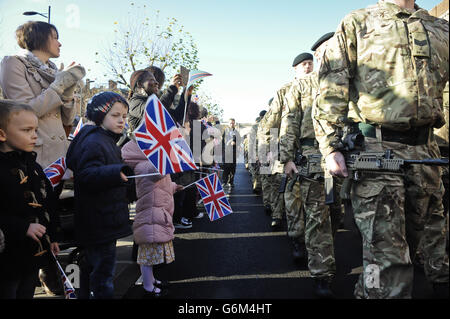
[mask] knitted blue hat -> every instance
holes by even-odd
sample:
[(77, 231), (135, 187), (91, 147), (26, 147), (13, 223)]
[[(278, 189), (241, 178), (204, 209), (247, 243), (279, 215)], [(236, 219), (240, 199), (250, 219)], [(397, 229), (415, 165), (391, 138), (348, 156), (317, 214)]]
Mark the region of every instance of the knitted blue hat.
[(86, 117), (97, 125), (101, 125), (105, 116), (115, 103), (118, 102), (123, 103), (128, 108), (129, 106), (126, 99), (119, 94), (114, 92), (100, 92), (92, 97), (89, 101), (86, 108)]

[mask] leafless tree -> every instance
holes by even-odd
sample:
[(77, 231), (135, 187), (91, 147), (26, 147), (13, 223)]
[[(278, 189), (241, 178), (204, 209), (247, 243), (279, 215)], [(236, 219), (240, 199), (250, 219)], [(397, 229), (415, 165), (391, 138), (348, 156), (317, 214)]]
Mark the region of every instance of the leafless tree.
[[(184, 31), (184, 27), (174, 18), (167, 18), (164, 24), (159, 22), (160, 18), (160, 11), (152, 11), (146, 6), (137, 6), (131, 2), (130, 7), (132, 12), (128, 12), (128, 17), (126, 22), (122, 24), (118, 22), (114, 22), (114, 37), (113, 41), (107, 44), (105, 49), (96, 53), (99, 57), (98, 63), (102, 63), (106, 67), (108, 76), (123, 85), (129, 86), (128, 80), (129, 76), (133, 71), (153, 65), (160, 67), (168, 75), (166, 78), (178, 72), (181, 64), (189, 69), (196, 69), (198, 62), (198, 50), (192, 35), (188, 32)], [(148, 17), (153, 15), (153, 19)]]

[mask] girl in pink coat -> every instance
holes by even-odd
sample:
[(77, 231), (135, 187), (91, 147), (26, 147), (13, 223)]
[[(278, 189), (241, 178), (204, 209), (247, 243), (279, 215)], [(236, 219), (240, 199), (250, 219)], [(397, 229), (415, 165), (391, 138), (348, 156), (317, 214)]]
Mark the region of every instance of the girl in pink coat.
[[(174, 237), (174, 228), (172, 220), (174, 209), (174, 204), (173, 195), (177, 190), (181, 190), (184, 187), (171, 181), (170, 175), (157, 175), (153, 176), (136, 178), (136, 191), (137, 195), (136, 210), (136, 214), (133, 225), (134, 240), (138, 245), (138, 253), (137, 262), (140, 266), (143, 280), (144, 294), (144, 298), (152, 298), (164, 296), (168, 291), (162, 288), (162, 283), (155, 278), (153, 272), (153, 265), (164, 263), (171, 263), (175, 258), (173, 245), (172, 241)], [(159, 172), (146, 157), (133, 139), (122, 147), (122, 157), (125, 163), (133, 169), (136, 175), (155, 173)]]

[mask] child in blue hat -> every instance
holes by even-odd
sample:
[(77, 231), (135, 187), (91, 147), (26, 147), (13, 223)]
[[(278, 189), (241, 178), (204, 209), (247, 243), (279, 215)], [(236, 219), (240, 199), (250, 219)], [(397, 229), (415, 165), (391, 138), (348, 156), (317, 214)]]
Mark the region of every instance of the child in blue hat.
[(88, 103), (85, 116), (96, 125), (87, 125), (82, 128), (71, 143), (66, 156), (67, 166), (74, 172), (75, 209), (75, 233), (78, 244), (84, 249), (85, 262), (81, 265), (80, 292), (79, 297), (99, 299), (113, 298), (114, 294), (113, 282), (116, 258), (116, 240), (132, 234), (129, 218), (127, 188), (132, 186), (126, 176), (133, 175), (133, 170), (122, 162), (120, 149), (116, 144), (120, 137), (124, 128), (128, 111), (128, 102), (120, 95), (113, 92), (101, 92), (93, 97)]

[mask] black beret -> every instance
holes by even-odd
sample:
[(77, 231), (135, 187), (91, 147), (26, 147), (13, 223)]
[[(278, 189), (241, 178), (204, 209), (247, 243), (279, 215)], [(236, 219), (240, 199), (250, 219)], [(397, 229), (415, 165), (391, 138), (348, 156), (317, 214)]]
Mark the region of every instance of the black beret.
[(294, 60), (292, 66), (294, 67), (300, 63), (306, 60), (313, 60), (313, 55), (309, 53), (300, 53)]
[(334, 32), (330, 32), (328, 33), (327, 33), (317, 40), (315, 44), (312, 46), (311, 50), (314, 51), (324, 42), (328, 40), (334, 36)]
[(263, 110), (259, 113), (259, 117), (261, 117), (261, 118), (265, 116), (263, 115), (265, 115), (267, 111), (265, 110)]

